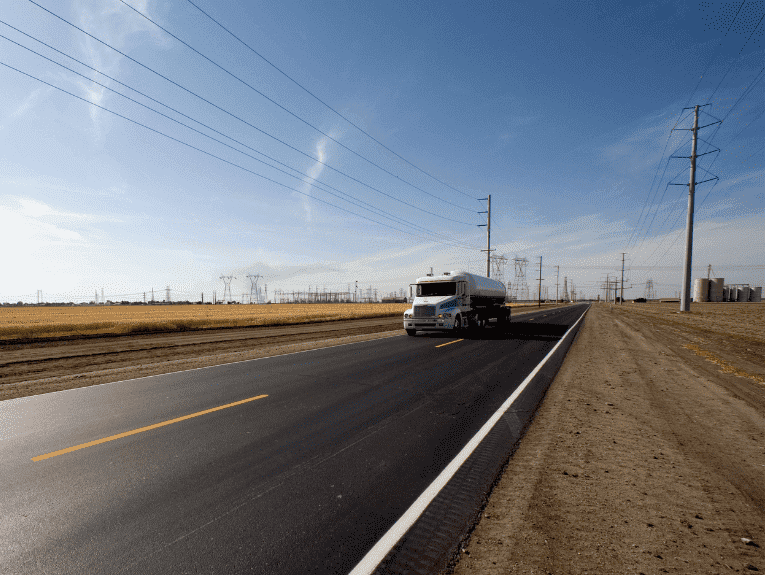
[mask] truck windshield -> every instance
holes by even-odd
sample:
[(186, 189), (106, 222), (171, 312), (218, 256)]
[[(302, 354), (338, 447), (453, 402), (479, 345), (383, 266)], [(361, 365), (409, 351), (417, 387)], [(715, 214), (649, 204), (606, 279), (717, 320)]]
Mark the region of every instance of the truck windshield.
[(435, 296), (441, 296), (456, 295), (456, 282), (438, 282), (436, 283), (426, 283), (417, 285), (417, 295), (422, 297)]

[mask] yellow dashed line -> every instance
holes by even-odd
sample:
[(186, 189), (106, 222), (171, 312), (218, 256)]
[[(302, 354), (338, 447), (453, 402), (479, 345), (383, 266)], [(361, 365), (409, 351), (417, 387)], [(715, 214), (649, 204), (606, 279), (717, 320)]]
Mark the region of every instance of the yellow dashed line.
[(463, 339), (460, 339), (456, 340), (442, 344), (435, 346), (437, 348), (441, 347), (455, 343), (462, 341), (463, 341)]
[(165, 426), (196, 417), (224, 409), (267, 397), (267, 395), (261, 395), (198, 412), (166, 421), (96, 440), (31, 458), (33, 462), (38, 462), (42, 460), (100, 444)]

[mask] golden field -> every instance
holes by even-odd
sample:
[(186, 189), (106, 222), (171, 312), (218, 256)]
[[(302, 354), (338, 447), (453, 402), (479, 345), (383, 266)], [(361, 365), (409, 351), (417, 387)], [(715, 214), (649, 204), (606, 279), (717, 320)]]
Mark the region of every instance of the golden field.
[(172, 332), (202, 329), (264, 325), (283, 325), (403, 315), (409, 304), (270, 304), (265, 305), (188, 305), (53, 307), (0, 307), (0, 340), (14, 340), (100, 334), (132, 334), (158, 332)]

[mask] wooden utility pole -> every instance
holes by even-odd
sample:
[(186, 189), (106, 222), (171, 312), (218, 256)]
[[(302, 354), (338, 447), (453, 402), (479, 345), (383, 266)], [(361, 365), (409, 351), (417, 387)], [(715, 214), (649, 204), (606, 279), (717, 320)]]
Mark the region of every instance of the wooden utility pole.
[(540, 256), (540, 261), (539, 278), (538, 299), (538, 307), (541, 307), (541, 291), (542, 271), (542, 256)]
[(486, 250), (481, 250), (487, 252), (487, 260), (486, 277), (490, 277), (490, 273), (491, 269), (490, 260), (491, 251), (490, 242), (491, 209), (491, 194), (486, 198), (487, 204), (487, 212), (477, 212), (480, 213), (487, 213), (487, 224), (479, 224), (478, 227), (487, 227), (487, 246)]
[(625, 253), (622, 253), (623, 258), (622, 259), (622, 267), (621, 280), (620, 301), (620, 305), (623, 305), (624, 299), (623, 291), (624, 289), (624, 269)]

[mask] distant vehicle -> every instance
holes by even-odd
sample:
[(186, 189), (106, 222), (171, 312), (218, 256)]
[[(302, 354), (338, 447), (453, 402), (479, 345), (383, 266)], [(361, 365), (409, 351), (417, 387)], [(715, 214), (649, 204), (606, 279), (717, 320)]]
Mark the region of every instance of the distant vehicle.
[(509, 307), (505, 306), (506, 288), (504, 284), (496, 280), (462, 271), (451, 271), (439, 276), (428, 275), (417, 279), (415, 284), (410, 285), (410, 290), (413, 297), (412, 307), (404, 313), (404, 327), (408, 335), (413, 336), (418, 330), (427, 331), (451, 331), (458, 333), (464, 329), (485, 327), (491, 324), (505, 330), (509, 324), (511, 311)]

